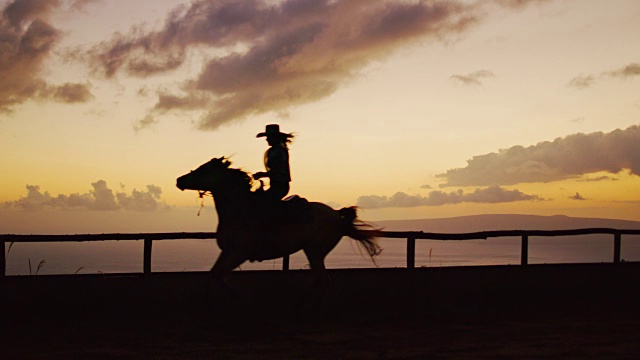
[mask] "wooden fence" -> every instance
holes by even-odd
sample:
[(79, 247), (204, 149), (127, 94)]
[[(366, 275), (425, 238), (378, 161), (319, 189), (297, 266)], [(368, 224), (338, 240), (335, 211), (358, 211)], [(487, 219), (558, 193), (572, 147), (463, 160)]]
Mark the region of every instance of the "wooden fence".
[[(583, 229), (559, 230), (513, 230), (487, 231), (467, 233), (434, 233), (418, 231), (401, 232), (397, 231), (382, 231), (380, 238), (406, 239), (406, 264), (409, 269), (415, 268), (415, 248), (416, 240), (433, 240), (454, 241), (475, 240), (502, 237), (521, 237), (521, 265), (528, 265), (528, 254), (529, 238), (533, 236), (542, 237), (575, 236), (583, 235), (604, 234), (613, 235), (613, 263), (621, 263), (621, 243), (622, 235), (640, 235), (640, 230), (630, 229), (595, 228), (585, 228)], [(143, 274), (151, 274), (151, 257), (153, 240), (215, 239), (217, 233), (209, 232), (184, 232), (179, 233), (97, 234), (56, 235), (0, 235), (0, 277), (4, 277), (6, 273), (6, 244), (23, 242), (73, 242), (123, 240), (135, 241), (144, 240), (143, 260)], [(289, 256), (283, 258), (283, 271), (289, 270)]]

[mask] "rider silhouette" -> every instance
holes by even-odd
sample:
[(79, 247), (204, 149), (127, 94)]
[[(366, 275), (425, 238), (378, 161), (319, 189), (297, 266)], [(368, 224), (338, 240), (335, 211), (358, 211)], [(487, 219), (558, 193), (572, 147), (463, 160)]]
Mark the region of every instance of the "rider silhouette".
[(294, 135), (280, 132), (279, 124), (267, 124), (264, 132), (257, 134), (256, 138), (265, 137), (270, 147), (266, 151), (264, 155), (264, 161), (266, 172), (258, 172), (252, 175), (255, 180), (266, 177), (270, 178), (270, 186), (264, 193), (266, 200), (274, 203), (279, 201), (285, 197), (289, 191), (291, 178), (290, 173), (289, 160), (289, 156), (287, 144), (291, 142)]

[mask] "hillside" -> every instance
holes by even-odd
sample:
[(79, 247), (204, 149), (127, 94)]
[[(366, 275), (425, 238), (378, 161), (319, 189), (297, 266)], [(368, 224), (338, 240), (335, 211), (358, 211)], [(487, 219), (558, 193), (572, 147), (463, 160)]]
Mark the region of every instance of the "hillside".
[(386, 230), (395, 231), (417, 231), (451, 233), (469, 232), (493, 230), (555, 230), (599, 227), (625, 229), (640, 229), (640, 222), (636, 221), (596, 218), (586, 218), (570, 217), (562, 215), (548, 216), (505, 214), (488, 214), (484, 215), (463, 216), (450, 218), (430, 219), (399, 220), (378, 221), (374, 224)]

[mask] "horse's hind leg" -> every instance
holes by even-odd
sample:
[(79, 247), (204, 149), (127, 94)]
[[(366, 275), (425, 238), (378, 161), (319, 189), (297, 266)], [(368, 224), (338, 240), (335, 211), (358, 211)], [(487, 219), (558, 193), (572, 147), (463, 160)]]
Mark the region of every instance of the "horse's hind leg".
[(327, 254), (316, 250), (309, 249), (305, 249), (304, 251), (309, 263), (313, 276), (313, 284), (314, 288), (322, 290), (322, 292), (330, 285), (331, 281), (324, 263), (324, 260)]
[(304, 252), (308, 259), (311, 270), (312, 279), (310, 288), (305, 292), (300, 294), (296, 302), (297, 315), (302, 317), (319, 315), (326, 299), (327, 291), (331, 282), (324, 264), (324, 259), (327, 254), (314, 252), (313, 250), (305, 249)]

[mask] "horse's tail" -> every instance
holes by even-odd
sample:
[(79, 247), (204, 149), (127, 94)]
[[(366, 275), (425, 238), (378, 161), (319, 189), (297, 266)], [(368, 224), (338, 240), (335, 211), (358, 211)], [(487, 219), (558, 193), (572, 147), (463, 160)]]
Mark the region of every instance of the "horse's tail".
[(343, 225), (343, 235), (348, 236), (356, 240), (364, 247), (368, 254), (372, 259), (381, 253), (382, 249), (376, 241), (376, 237), (381, 236), (381, 230), (367, 223), (362, 221), (357, 218), (357, 207), (352, 206), (350, 207), (345, 207), (339, 210), (340, 217)]

